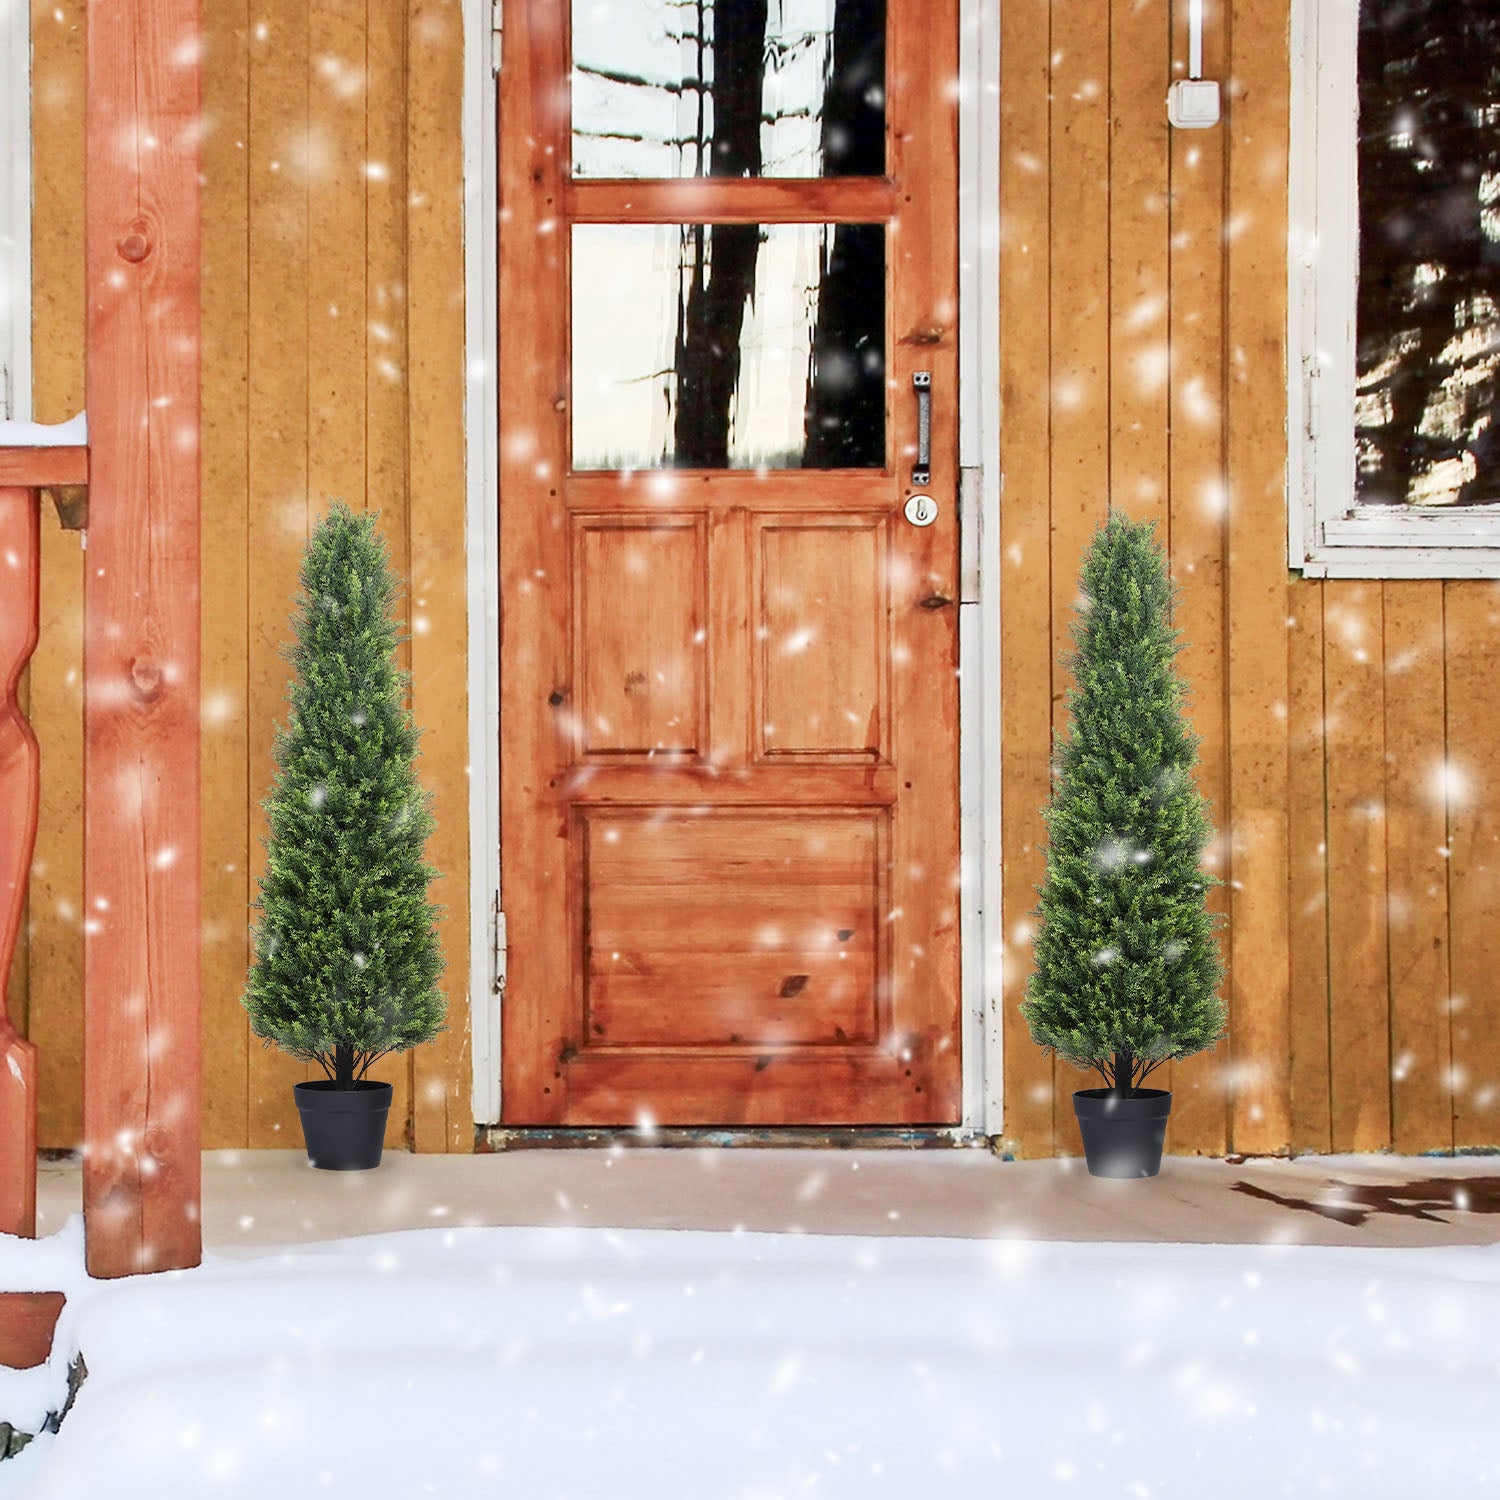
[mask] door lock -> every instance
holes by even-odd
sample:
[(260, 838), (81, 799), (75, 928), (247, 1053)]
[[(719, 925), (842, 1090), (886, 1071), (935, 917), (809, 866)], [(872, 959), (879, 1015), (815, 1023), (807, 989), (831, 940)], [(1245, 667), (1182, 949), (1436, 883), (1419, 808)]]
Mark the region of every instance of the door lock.
[(912, 526), (923, 527), (931, 525), (937, 519), (938, 509), (936, 502), (928, 494), (916, 494), (909, 497), (904, 506), (904, 516)]

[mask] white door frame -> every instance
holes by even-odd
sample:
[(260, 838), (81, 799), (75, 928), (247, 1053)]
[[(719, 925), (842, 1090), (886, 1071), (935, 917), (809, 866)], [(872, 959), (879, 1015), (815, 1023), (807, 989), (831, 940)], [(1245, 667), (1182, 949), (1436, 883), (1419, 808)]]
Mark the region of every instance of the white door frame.
[[(999, 503), (999, 0), (974, 0), (961, 6), (959, 255), (960, 259), (960, 465), (963, 476), (960, 623), (961, 984), (962, 1122), (951, 1134), (963, 1139), (1001, 1133), (1003, 1012), (1001, 1006)], [(474, 1119), (483, 1125), (500, 1119), (500, 988), (503, 984), (502, 878), (499, 840), (499, 654), (496, 83), (494, 65), (499, 49), (492, 0), (464, 0), (465, 46), (463, 117), (466, 311), (466, 427), (471, 940), (469, 968)]]

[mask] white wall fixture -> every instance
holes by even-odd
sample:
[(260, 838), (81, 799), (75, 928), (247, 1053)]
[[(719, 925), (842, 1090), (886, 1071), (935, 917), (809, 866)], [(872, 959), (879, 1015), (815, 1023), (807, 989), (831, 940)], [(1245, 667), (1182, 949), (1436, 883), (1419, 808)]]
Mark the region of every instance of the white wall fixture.
[(1169, 122), (1175, 127), (1189, 129), (1210, 128), (1220, 120), (1220, 89), (1217, 81), (1202, 79), (1203, 0), (1189, 0), (1189, 55), (1188, 78), (1172, 82), (1167, 98)]

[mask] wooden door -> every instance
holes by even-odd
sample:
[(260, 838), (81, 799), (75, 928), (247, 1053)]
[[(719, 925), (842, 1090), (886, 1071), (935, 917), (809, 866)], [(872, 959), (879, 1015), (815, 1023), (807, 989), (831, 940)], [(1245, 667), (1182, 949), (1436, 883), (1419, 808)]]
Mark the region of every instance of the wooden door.
[[(502, 1120), (511, 1125), (832, 1125), (950, 1123), (959, 1120), (956, 0), (508, 0), (500, 100), (500, 420), (502, 876), (510, 946), (502, 1035)], [(918, 474), (920, 396), (930, 398), (930, 476)]]

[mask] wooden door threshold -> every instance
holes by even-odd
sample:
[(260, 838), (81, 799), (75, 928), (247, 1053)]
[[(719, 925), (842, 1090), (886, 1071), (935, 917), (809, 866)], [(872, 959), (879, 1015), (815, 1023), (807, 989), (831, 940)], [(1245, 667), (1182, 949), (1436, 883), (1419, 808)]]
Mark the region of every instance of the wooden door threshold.
[(482, 1154), (516, 1150), (572, 1148), (801, 1148), (831, 1150), (897, 1149), (916, 1150), (961, 1147), (989, 1147), (989, 1139), (981, 1133), (954, 1127), (658, 1127), (648, 1132), (632, 1127), (529, 1127), (476, 1126), (475, 1151)]

